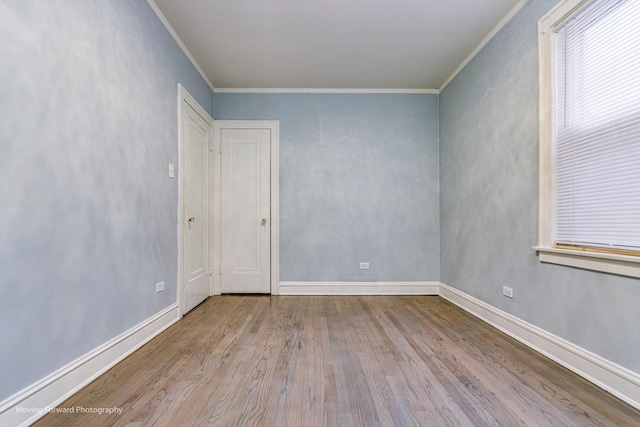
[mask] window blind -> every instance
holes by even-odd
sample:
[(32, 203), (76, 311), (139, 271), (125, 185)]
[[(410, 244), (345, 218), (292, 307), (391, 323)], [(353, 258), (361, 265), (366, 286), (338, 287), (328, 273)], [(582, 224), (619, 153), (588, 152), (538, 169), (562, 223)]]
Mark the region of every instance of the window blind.
[(640, 251), (640, 0), (601, 0), (593, 2), (557, 29), (555, 48), (555, 171), (554, 178), (555, 200), (555, 244), (562, 245)]

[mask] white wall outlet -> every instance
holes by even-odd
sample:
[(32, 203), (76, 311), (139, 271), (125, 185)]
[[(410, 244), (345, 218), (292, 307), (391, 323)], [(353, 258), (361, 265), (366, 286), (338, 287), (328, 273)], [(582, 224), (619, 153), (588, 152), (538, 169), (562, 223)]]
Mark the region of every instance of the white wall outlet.
[(164, 291), (165, 287), (165, 284), (163, 280), (162, 282), (156, 283), (156, 293), (158, 293)]
[(509, 298), (513, 299), (513, 289), (509, 287), (505, 286), (503, 286), (503, 295)]
[(365, 270), (369, 269), (369, 262), (361, 262), (359, 263), (359, 267), (361, 270)]
[(171, 178), (175, 178), (175, 168), (174, 164), (170, 163), (169, 164), (168, 169), (169, 177)]

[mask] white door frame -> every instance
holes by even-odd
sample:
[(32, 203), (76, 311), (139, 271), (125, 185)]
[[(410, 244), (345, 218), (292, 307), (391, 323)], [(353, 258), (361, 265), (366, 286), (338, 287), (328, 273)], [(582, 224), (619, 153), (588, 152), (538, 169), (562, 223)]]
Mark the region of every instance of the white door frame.
[(213, 274), (212, 294), (217, 295), (221, 293), (220, 273), (221, 255), (221, 151), (220, 129), (225, 128), (260, 129), (269, 129), (271, 133), (270, 162), (270, 187), (271, 197), (270, 204), (271, 218), (270, 241), (270, 273), (271, 295), (279, 295), (279, 121), (275, 120), (262, 121), (244, 120), (215, 120), (214, 125), (214, 142), (216, 146), (212, 167), (214, 171), (214, 201), (213, 216), (214, 220), (213, 229), (213, 265), (218, 274)]
[[(178, 134), (179, 148), (178, 171), (178, 220), (177, 224), (178, 232), (178, 261), (177, 298), (180, 316), (184, 316), (185, 312), (184, 301), (184, 293), (185, 289), (183, 265), (184, 259), (184, 248), (183, 244), (185, 220), (185, 204), (183, 187), (184, 183), (184, 142), (182, 137), (183, 107), (183, 101), (187, 102), (213, 129), (214, 120), (208, 113), (182, 85), (178, 83)], [(212, 259), (214, 248), (211, 237), (209, 235), (209, 262), (210, 268), (209, 291), (209, 295), (213, 295), (212, 275), (214, 277), (212, 268), (213, 264)], [(212, 163), (213, 140), (209, 140), (209, 170), (208, 174), (209, 184), (209, 188), (213, 188), (212, 185)], [(212, 230), (213, 221), (214, 205), (213, 201), (214, 197), (210, 197), (209, 215), (210, 221), (209, 230)]]

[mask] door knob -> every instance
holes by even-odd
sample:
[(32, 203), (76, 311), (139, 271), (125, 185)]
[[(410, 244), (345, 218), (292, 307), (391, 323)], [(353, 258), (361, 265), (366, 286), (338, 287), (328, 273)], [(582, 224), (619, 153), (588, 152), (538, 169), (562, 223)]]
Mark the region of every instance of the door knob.
[(195, 217), (189, 217), (187, 221), (190, 223), (193, 222), (195, 222)]
[(261, 224), (263, 226), (267, 225), (266, 224), (267, 219), (266, 221), (266, 219), (262, 219)]

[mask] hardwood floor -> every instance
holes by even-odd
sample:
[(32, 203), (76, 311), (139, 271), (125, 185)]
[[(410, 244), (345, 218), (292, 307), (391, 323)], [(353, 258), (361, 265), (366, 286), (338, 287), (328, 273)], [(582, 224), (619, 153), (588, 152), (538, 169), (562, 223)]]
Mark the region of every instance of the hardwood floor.
[[(36, 426), (246, 426), (582, 426), (640, 426), (640, 412), (470, 315), (439, 297), (406, 296), (324, 297), (215, 296), (61, 405), (60, 408), (76, 408), (74, 414), (47, 414)], [(121, 408), (122, 413), (102, 414), (78, 413), (89, 408)]]

